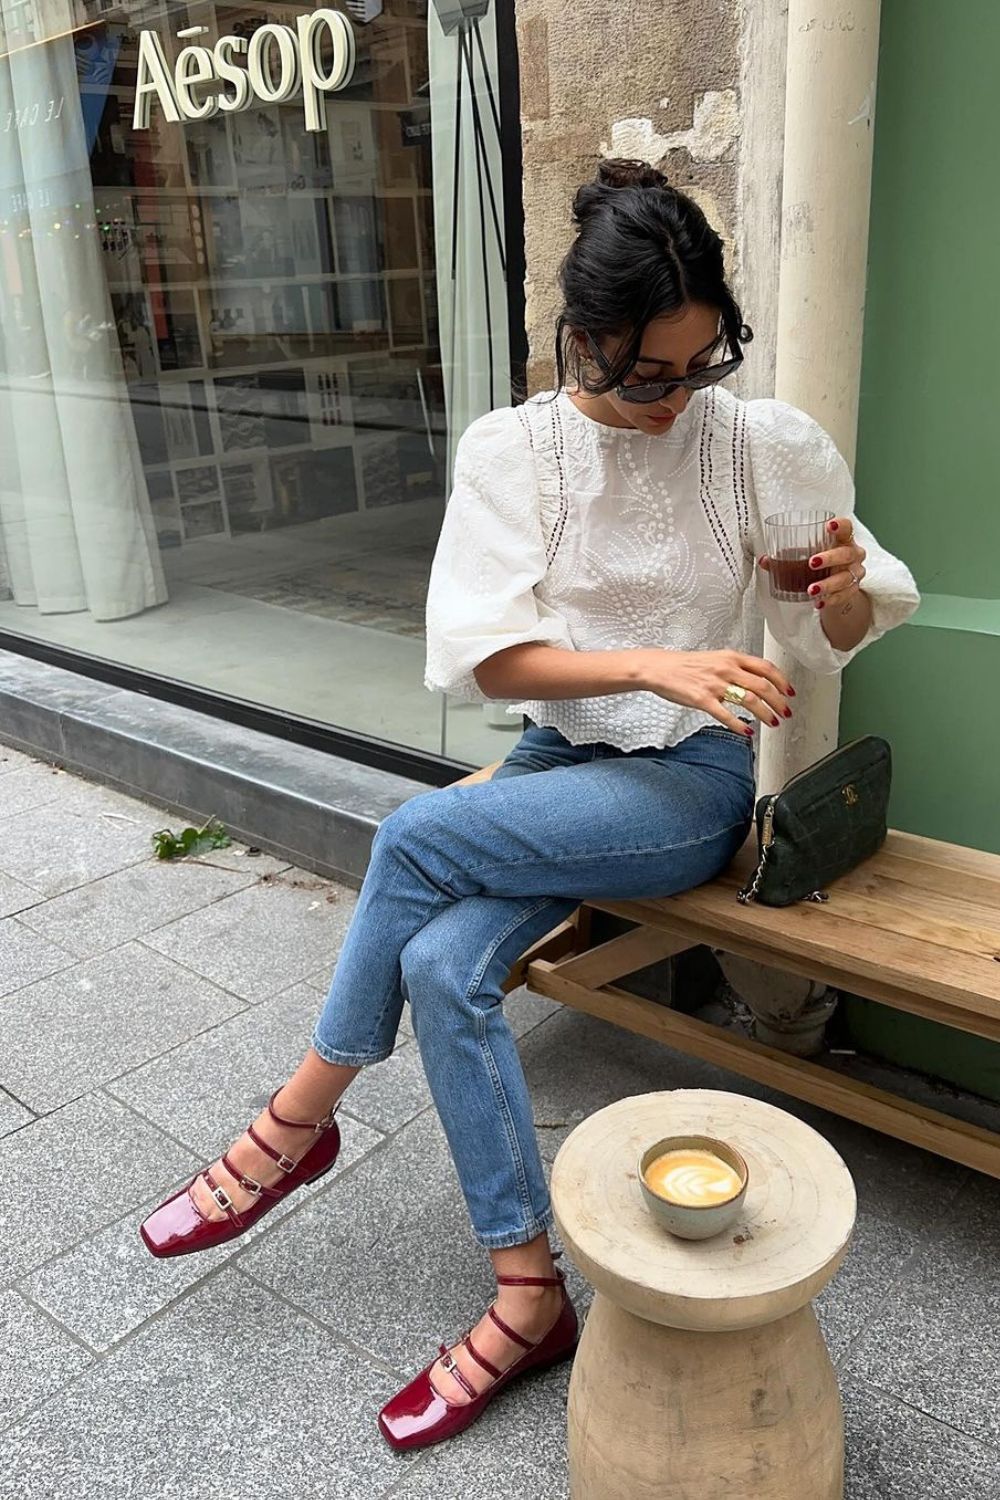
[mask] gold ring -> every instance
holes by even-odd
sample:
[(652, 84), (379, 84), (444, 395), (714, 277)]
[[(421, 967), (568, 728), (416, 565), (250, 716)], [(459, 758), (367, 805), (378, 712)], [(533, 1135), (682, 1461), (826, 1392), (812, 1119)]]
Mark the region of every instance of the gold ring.
[(747, 696), (747, 690), (742, 686), (735, 684), (731, 684), (726, 688), (722, 701), (735, 705), (743, 705)]

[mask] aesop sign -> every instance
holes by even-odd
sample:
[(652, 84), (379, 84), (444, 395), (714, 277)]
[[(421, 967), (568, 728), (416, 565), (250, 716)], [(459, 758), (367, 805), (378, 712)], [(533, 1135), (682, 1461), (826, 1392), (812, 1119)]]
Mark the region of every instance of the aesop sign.
[[(196, 44), (183, 47), (171, 73), (159, 35), (149, 30), (140, 31), (136, 93), (132, 126), (137, 129), (148, 129), (153, 96), (158, 99), (165, 118), (172, 122), (205, 120), (218, 114), (244, 111), (254, 103), (283, 103), (301, 92), (306, 130), (321, 131), (326, 123), (326, 94), (344, 88), (351, 80), (357, 58), (353, 27), (343, 14), (322, 8), (297, 18), (295, 27), (270, 22), (261, 26), (248, 38), (232, 34), (221, 37), (212, 48)], [(192, 27), (178, 33), (180, 38), (206, 34), (206, 27)], [(328, 64), (324, 66), (322, 54), (323, 41), (330, 43)], [(234, 59), (245, 52), (246, 67)]]

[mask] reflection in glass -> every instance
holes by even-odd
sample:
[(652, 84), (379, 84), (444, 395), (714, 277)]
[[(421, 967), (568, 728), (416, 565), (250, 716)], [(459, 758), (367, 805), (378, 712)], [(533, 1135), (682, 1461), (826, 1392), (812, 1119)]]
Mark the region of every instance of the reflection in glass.
[[(249, 36), (264, 20), (293, 22), (306, 6), (127, 0), (106, 15), (96, 0), (48, 0), (42, 13), (4, 1), (0, 38), (0, 408), (0, 627), (305, 716), (438, 753), (442, 748), (440, 705), (422, 690), (423, 594), (446, 494), (454, 433), (509, 389), (501, 245), (490, 227), (490, 337), (484, 358), (483, 252), (471, 115), (462, 117), (459, 181), (453, 173), (458, 50), (423, 0), (388, 0), (378, 17), (356, 28), (358, 64), (349, 88), (329, 98), (325, 131), (305, 132), (300, 98), (181, 125), (168, 122), (154, 101), (149, 130), (132, 130), (138, 30), (156, 30), (172, 67), (185, 26)], [(483, 759), (483, 717), (475, 710), (450, 752)], [(480, 145), (499, 193), (499, 139)], [(495, 58), (495, 36), (488, 16), (475, 58)], [(474, 88), (489, 123), (489, 91), (478, 61)]]

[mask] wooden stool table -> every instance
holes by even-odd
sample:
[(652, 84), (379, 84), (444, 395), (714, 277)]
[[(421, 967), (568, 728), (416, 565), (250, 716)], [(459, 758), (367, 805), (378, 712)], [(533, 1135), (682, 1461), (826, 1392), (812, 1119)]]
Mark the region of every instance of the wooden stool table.
[[(720, 1091), (678, 1090), (625, 1098), (587, 1118), (565, 1141), (554, 1164), (551, 1188), (556, 1221), (568, 1254), (596, 1290), (572, 1372), (568, 1401), (571, 1500), (841, 1500), (843, 1493), (843, 1417), (836, 1377), (811, 1304), (844, 1260), (854, 1224), (857, 1200), (851, 1174), (835, 1150), (814, 1130), (771, 1104)], [(644, 1204), (636, 1172), (640, 1152), (664, 1136), (684, 1133), (706, 1134), (730, 1141), (747, 1159), (751, 1182), (740, 1219), (720, 1236), (700, 1242), (678, 1240), (657, 1223)]]

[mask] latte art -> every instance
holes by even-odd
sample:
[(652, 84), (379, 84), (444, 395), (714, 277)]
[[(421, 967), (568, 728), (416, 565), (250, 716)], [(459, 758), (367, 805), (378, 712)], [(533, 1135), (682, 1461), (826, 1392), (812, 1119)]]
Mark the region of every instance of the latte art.
[(726, 1202), (741, 1191), (742, 1179), (735, 1169), (713, 1153), (706, 1150), (688, 1148), (670, 1151), (659, 1157), (646, 1169), (645, 1178), (651, 1190), (669, 1201), (682, 1206), (699, 1207)]

